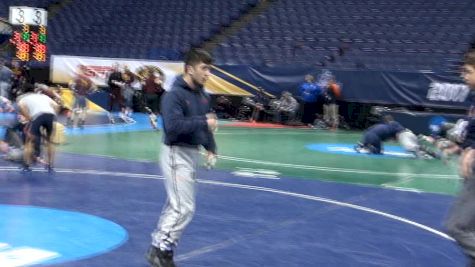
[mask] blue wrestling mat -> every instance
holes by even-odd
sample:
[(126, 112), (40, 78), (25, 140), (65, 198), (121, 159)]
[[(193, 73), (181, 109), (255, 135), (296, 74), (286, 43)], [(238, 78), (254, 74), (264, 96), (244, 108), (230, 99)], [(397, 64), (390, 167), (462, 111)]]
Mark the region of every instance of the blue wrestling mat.
[(377, 158), (384, 157), (407, 158), (416, 158), (413, 154), (408, 152), (399, 146), (394, 146), (386, 145), (382, 148), (384, 149), (383, 154), (380, 155), (370, 154), (366, 152), (359, 152), (361, 153), (356, 152), (354, 148), (356, 144), (332, 143), (320, 143), (316, 144), (312, 144), (306, 145), (306, 148), (310, 150), (326, 153), (339, 154), (357, 156), (373, 157)]
[[(183, 236), (176, 252), (177, 266), (244, 266), (248, 267), (273, 266), (303, 266), (374, 267), (429, 266), (434, 267), (463, 266), (465, 260), (451, 238), (445, 234), (442, 223), (453, 197), (435, 194), (409, 192), (355, 185), (280, 177), (273, 179), (258, 179), (236, 176), (227, 171), (200, 169), (197, 174), (199, 178), (196, 215)], [(1, 210), (0, 241), (6, 249), (24, 247), (39, 249), (38, 255), (53, 257), (77, 251), (56, 267), (102, 267), (106, 266), (125, 267), (148, 267), (143, 255), (150, 243), (150, 233), (155, 227), (166, 197), (160, 170), (156, 163), (139, 162), (94, 156), (81, 156), (62, 154), (55, 175), (48, 175), (41, 169), (35, 169), (30, 175), (21, 174), (14, 165), (0, 165), (0, 202), (5, 204)], [(54, 262), (54, 258), (37, 261), (44, 266)], [(13, 206), (19, 203), (28, 204), (28, 208)], [(127, 242), (121, 244), (126, 238), (125, 231), (129, 234)], [(59, 241), (54, 245), (44, 244)], [(90, 239), (91, 234), (99, 237)], [(115, 223), (100, 218), (107, 218)]]
[[(127, 240), (127, 233), (124, 228), (110, 221), (94, 216), (78, 212), (65, 211), (56, 209), (29, 206), (7, 205), (0, 205), (0, 266), (28, 266), (33, 264), (62, 263), (81, 259), (106, 253), (119, 246)], [(77, 244), (81, 244), (80, 249)]]

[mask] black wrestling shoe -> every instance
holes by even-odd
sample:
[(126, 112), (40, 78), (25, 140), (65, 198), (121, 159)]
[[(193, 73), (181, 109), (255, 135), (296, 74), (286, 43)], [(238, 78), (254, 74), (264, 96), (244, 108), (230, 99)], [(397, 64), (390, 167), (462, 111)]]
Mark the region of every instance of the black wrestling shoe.
[(25, 164), (23, 164), (20, 168), (21, 173), (31, 173), (32, 171), (31, 167), (29, 165)]
[(49, 174), (54, 174), (55, 172), (54, 168), (49, 164), (47, 164), (46, 166), (45, 164), (45, 169), (48, 173)]
[(176, 266), (173, 260), (173, 252), (172, 250), (168, 251), (163, 251), (151, 245), (146, 255), (146, 257), (151, 267), (176, 267)]

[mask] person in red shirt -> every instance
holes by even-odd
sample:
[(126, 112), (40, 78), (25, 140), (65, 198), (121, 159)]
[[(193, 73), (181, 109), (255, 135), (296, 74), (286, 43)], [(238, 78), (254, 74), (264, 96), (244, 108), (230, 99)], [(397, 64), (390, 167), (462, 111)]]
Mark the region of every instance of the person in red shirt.
[(143, 82), (143, 86), (142, 89), (144, 94), (145, 102), (146, 107), (150, 109), (155, 114), (160, 114), (160, 100), (162, 95), (164, 91), (163, 86), (163, 80), (162, 76), (158, 73), (151, 70), (148, 70), (147, 76)]
[(81, 129), (85, 123), (85, 121), (87, 114), (87, 95), (97, 88), (90, 78), (86, 76), (84, 70), (84, 66), (79, 66), (77, 75), (71, 83), (70, 81), (69, 88), (73, 91), (75, 100), (74, 102), (72, 115), (68, 121), (68, 126), (79, 126)]

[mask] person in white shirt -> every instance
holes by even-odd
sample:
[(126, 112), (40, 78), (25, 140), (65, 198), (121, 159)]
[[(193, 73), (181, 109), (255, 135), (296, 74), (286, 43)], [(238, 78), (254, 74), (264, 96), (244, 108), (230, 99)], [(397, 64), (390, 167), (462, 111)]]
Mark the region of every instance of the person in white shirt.
[[(46, 167), (50, 172), (53, 171), (54, 153), (54, 146), (51, 142), (51, 137), (53, 130), (53, 124), (56, 119), (56, 115), (59, 105), (49, 97), (40, 93), (29, 92), (19, 97), (17, 102), (20, 114), (28, 121), (27, 135), (24, 156), (24, 162), (23, 171), (30, 171), (30, 165), (35, 162), (40, 158), (41, 150), (40, 150), (42, 138), (47, 142), (47, 158)], [(43, 136), (42, 129), (46, 132)]]

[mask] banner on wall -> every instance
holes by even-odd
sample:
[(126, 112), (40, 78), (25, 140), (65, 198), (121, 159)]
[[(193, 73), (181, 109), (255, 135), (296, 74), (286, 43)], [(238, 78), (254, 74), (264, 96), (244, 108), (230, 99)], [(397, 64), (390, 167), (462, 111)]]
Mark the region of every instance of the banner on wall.
[[(411, 106), (462, 108), (470, 106), (471, 102), (470, 90), (459, 77), (442, 73), (373, 71), (365, 70), (352, 71), (331, 70), (338, 82), (342, 84), (343, 101), (382, 104), (391, 104)], [(318, 79), (319, 74), (324, 70), (306, 66), (290, 66), (254, 67), (233, 65), (235, 66), (220, 66), (220, 69), (262, 88), (272, 94), (278, 95), (284, 90), (289, 91), (298, 97), (299, 93), (298, 87), (303, 83), (305, 74), (312, 74)]]
[[(80, 68), (86, 71), (85, 73), (97, 86), (106, 87), (109, 73), (112, 71), (114, 63), (123, 66), (127, 66), (133, 72), (140, 75), (147, 69), (152, 69), (160, 73), (164, 79), (164, 89), (169, 90), (177, 76), (183, 74), (183, 62), (159, 61), (138, 60), (126, 59), (116, 59), (89, 57), (66, 56), (58, 55), (51, 56), (50, 73), (50, 80), (54, 83), (61, 83), (66, 84), (73, 80)], [(216, 75), (212, 74), (204, 88), (211, 94), (249, 96), (252, 94), (230, 81)]]
[[(459, 77), (442, 73), (374, 71), (364, 70), (353, 71), (331, 70), (338, 82), (342, 84), (342, 100), (350, 102), (358, 102), (380, 104), (392, 104), (410, 106), (465, 108), (471, 105), (471, 95), (469, 89)], [(269, 96), (279, 96), (283, 90), (292, 92), (295, 96), (299, 95), (299, 86), (304, 80), (305, 74), (313, 74), (317, 78), (323, 70), (313, 67), (297, 65), (256, 67), (243, 65), (234, 65), (230, 66), (214, 66), (212, 74), (205, 86), (206, 90), (212, 94), (244, 96), (250, 96), (259, 92), (263, 92)], [(89, 76), (98, 86), (107, 86), (107, 77), (115, 63), (128, 66), (135, 74), (148, 66), (158, 69), (165, 76), (164, 87), (168, 90), (177, 76), (183, 72), (183, 62), (137, 60), (66, 56), (52, 56), (50, 67), (51, 81), (55, 83), (67, 83), (73, 79), (78, 68), (82, 66), (86, 69)]]
[(373, 103), (383, 103), (411, 106), (440, 107), (462, 108), (470, 106), (471, 102), (471, 96), (469, 87), (465, 85), (461, 79), (455, 76), (441, 73), (409, 72), (367, 71), (357, 71), (353, 72), (343, 71), (335, 72), (337, 79), (342, 81), (344, 85), (345, 97), (348, 101), (357, 101)]

